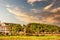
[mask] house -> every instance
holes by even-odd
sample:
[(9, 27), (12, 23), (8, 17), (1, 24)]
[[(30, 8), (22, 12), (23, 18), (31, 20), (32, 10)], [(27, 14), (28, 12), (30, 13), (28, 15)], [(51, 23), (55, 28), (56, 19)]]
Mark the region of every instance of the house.
[(0, 34), (4, 35), (8, 35), (9, 33), (8, 27), (5, 23), (1, 22), (0, 23)]

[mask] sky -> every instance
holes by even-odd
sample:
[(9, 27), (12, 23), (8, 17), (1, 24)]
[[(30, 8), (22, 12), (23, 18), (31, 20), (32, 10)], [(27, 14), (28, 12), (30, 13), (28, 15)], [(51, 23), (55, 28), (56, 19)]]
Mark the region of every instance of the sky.
[(54, 24), (60, 26), (60, 0), (0, 0), (0, 21), (10, 23), (18, 23), (22, 24), (33, 23), (39, 23), (50, 24)]

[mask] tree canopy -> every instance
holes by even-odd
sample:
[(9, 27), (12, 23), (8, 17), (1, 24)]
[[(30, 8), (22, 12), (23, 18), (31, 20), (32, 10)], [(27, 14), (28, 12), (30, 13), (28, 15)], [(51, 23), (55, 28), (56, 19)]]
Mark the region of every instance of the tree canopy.
[(60, 27), (59, 27), (55, 25), (46, 24), (36, 23), (30, 23), (26, 25), (16, 24), (12, 23), (8, 23), (7, 25), (12, 36), (13, 35), (18, 35), (18, 33), (23, 32), (29, 35), (32, 34), (37, 34), (48, 33), (52, 34), (53, 33), (60, 33)]

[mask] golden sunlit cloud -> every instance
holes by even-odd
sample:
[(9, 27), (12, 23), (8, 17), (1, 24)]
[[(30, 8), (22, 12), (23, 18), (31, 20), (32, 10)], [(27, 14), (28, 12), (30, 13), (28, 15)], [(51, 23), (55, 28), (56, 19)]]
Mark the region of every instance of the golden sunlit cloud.
[[(53, 19), (55, 18), (58, 17), (60, 17), (60, 15), (54, 15), (54, 17), (52, 16), (48, 16), (47, 14), (47, 17), (43, 16), (42, 16), (40, 21), (39, 17), (35, 16), (31, 15), (33, 16), (28, 15), (27, 13), (23, 11), (19, 8), (18, 7), (10, 8), (9, 4), (8, 6), (7, 4), (7, 9), (10, 13), (15, 15), (15, 18), (21, 21), (28, 23), (45, 23), (49, 24), (47, 23), (51, 24), (56, 22), (55, 21), (57, 22), (58, 21)], [(50, 13), (51, 11), (53, 14), (54, 10), (56, 13), (56, 10), (60, 10), (60, 7), (54, 9), (51, 9)], [(31, 11), (35, 11), (33, 12), (38, 13), (38, 11), (41, 11), (36, 9), (31, 9)], [(48, 7), (48, 9), (49, 9), (49, 8)], [(43, 18), (44, 17), (46, 18)]]
[(52, 8), (51, 12), (56, 13), (58, 11), (60, 11), (60, 7), (57, 8), (53, 9)]
[(35, 2), (37, 0), (28, 0), (27, 2), (31, 4)]
[(45, 7), (44, 6), (44, 10), (50, 10), (53, 5), (54, 4), (51, 4)]
[(7, 8), (7, 9), (9, 12), (18, 16), (28, 16), (26, 14), (22, 14), (24, 13), (20, 11), (19, 10)]
[[(17, 20), (17, 19), (21, 21), (23, 21), (28, 23), (33, 23), (34, 21), (35, 23), (54, 23), (55, 22), (53, 19), (54, 19), (55, 17), (47, 17), (47, 18), (44, 18), (42, 20), (39, 20), (39, 18), (32, 16), (27, 15), (25, 12), (23, 12), (20, 9), (16, 9), (16, 8), (14, 9), (7, 8), (7, 9), (11, 13), (17, 16), (15, 16)], [(44, 17), (42, 16), (42, 17)], [(57, 16), (56, 17), (57, 17)]]
[[(21, 21), (28, 22), (28, 23), (31, 22), (35, 22), (40, 21), (38, 19), (32, 16), (27, 15), (26, 13), (21, 11), (18, 9), (19, 10), (7, 8), (8, 11), (13, 14), (17, 16), (15, 17)], [(21, 18), (20, 19), (20, 17), (21, 17)]]
[[(47, 23), (46, 19), (40, 20), (37, 18), (36, 17), (27, 15), (25, 12), (22, 12), (18, 9), (19, 10), (7, 8), (8, 11), (13, 14), (17, 16), (15, 16), (16, 18), (17, 19), (21, 21), (23, 21), (29, 23), (34, 23), (32, 22), (37, 23), (44, 23), (45, 20)], [(48, 20), (48, 19), (47, 18), (47, 20)], [(50, 21), (49, 20), (49, 22), (50, 22)]]
[[(60, 20), (60, 7), (59, 7), (60, 6), (59, 3), (60, 3), (60, 1), (59, 2), (57, 0), (20, 0), (21, 1), (17, 0), (15, 1), (14, 0), (12, 1), (12, 0), (9, 0), (10, 1), (6, 0), (5, 2), (4, 0), (0, 0), (0, 5), (1, 6), (0, 9), (2, 9), (3, 10), (3, 12), (1, 11), (1, 14), (0, 15), (2, 14), (2, 15), (5, 14), (4, 16), (7, 15), (9, 17), (9, 15), (14, 14), (12, 15), (12, 18), (10, 17), (12, 19), (8, 20), (9, 21), (13, 19), (13, 22), (16, 22), (19, 21), (23, 23), (47, 23), (47, 24), (56, 24), (59, 23), (60, 24), (60, 21), (59, 20)], [(39, 4), (38, 6), (37, 4)], [(20, 2), (21, 2), (21, 5)], [(9, 14), (9, 13), (11, 13)], [(13, 1), (14, 1), (14, 2)], [(19, 1), (19, 2), (18, 2)], [(23, 3), (24, 2), (24, 3)], [(18, 5), (17, 4), (18, 4)], [(5, 17), (4, 18), (5, 18)], [(6, 17), (7, 18), (7, 17)], [(17, 19), (17, 20), (16, 20)]]
[(43, 8), (45, 9), (43, 10), (50, 10), (53, 5), (55, 4), (56, 0), (53, 0), (53, 2), (47, 6)]
[(55, 18), (53, 17), (49, 17), (45, 20), (48, 22), (50, 22), (54, 23), (56, 21), (52, 20)]

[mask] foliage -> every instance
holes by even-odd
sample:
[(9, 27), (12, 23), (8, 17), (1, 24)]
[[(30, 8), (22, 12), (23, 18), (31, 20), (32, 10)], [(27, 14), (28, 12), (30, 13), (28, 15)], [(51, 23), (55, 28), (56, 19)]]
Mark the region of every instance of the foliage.
[(29, 33), (30, 32), (38, 33), (43, 32), (44, 34), (44, 32), (48, 33), (46, 32), (53, 33), (59, 33), (60, 29), (59, 31), (60, 27), (53, 25), (44, 24), (36, 23), (31, 23), (27, 25)]
[(21, 32), (27, 35), (31, 35), (36, 34), (34, 35), (44, 34), (42, 35), (47, 34), (49, 33), (50, 34), (55, 34), (53, 33), (59, 34), (60, 32), (60, 27), (59, 27), (55, 25), (46, 24), (34, 23), (30, 23), (26, 25), (23, 24), (23, 26), (20, 24), (8, 23), (7, 25), (10, 32), (8, 33), (11, 35), (21, 35), (18, 33), (22, 33)]
[(8, 24), (9, 31), (11, 32), (11, 35), (18, 35), (16, 34), (20, 31), (23, 31), (23, 29), (21, 25), (19, 24), (15, 24), (9, 23), (11, 24)]

